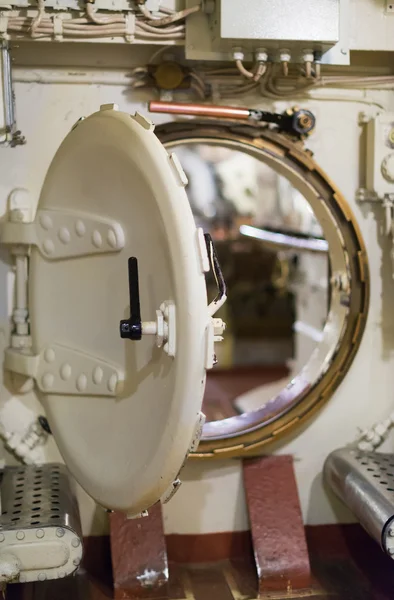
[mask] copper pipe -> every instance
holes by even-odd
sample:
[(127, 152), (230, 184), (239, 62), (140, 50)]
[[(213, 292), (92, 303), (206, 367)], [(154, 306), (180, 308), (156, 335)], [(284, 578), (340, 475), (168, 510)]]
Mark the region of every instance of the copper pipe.
[(149, 104), (149, 111), (153, 113), (163, 113), (206, 117), (229, 118), (243, 120), (247, 120), (250, 118), (251, 114), (249, 109), (225, 106), (221, 106), (198, 104), (181, 103), (157, 101), (151, 101)]

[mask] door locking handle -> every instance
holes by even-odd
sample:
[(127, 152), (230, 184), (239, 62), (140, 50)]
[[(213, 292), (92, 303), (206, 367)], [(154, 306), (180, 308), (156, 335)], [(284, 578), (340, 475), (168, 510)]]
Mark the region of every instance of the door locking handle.
[(130, 257), (128, 260), (128, 277), (129, 291), (130, 313), (130, 319), (120, 320), (120, 334), (121, 338), (136, 340), (141, 340), (142, 336), (142, 327), (140, 305), (139, 284), (138, 261), (136, 257)]

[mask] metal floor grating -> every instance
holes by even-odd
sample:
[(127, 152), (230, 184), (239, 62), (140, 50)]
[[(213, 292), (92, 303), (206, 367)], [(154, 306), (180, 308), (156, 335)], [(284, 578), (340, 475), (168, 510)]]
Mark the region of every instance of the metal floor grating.
[(365, 452), (354, 449), (343, 448), (330, 454), (326, 461), (324, 469), (325, 479), (333, 490), (357, 517), (362, 525), (368, 532), (382, 547), (385, 552), (394, 558), (394, 455), (375, 452)]

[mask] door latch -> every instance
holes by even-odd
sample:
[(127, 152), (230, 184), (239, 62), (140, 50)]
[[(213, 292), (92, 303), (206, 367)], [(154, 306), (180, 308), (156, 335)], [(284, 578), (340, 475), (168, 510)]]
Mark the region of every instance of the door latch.
[(161, 304), (159, 310), (156, 311), (156, 321), (150, 321), (142, 322), (141, 317), (139, 286), (139, 280), (138, 261), (136, 257), (130, 257), (128, 261), (128, 277), (129, 289), (130, 319), (120, 320), (120, 335), (122, 339), (141, 340), (143, 335), (156, 335), (156, 347), (162, 347), (169, 356), (174, 357), (176, 349), (176, 335), (175, 304), (170, 301), (166, 301)]
[[(162, 347), (169, 356), (174, 357), (176, 350), (176, 307), (172, 301), (164, 301), (156, 312), (156, 321), (142, 321), (140, 302), (138, 261), (136, 257), (129, 257), (128, 262), (128, 277), (130, 317), (120, 321), (120, 338), (137, 341), (141, 340), (143, 335), (156, 335), (156, 347)], [(212, 368), (216, 363), (216, 357), (214, 351), (214, 343), (222, 340), (222, 334), (225, 328), (225, 324), (221, 319), (212, 318), (227, 299), (227, 292), (226, 285), (212, 239), (209, 233), (205, 233), (204, 236), (209, 264), (217, 284), (218, 292), (215, 298), (207, 307), (208, 315), (208, 323), (206, 335), (206, 368)]]

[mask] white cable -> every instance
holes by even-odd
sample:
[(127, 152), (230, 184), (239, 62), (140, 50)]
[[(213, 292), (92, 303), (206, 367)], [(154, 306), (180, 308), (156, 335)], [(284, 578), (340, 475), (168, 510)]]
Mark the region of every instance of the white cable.
[(190, 84), (190, 88), (196, 92), (200, 99), (205, 99), (205, 91), (196, 83), (192, 81)]
[(257, 82), (266, 74), (267, 68), (268, 54), (265, 48), (261, 48), (256, 51), (255, 56), (256, 66), (254, 70), (254, 74), (253, 81)]
[(386, 420), (376, 424), (369, 430), (365, 430), (361, 433), (359, 438), (356, 443), (357, 447), (360, 451), (365, 451), (369, 452), (374, 451), (383, 443), (387, 436), (390, 431), (394, 425), (394, 412)]
[(155, 33), (155, 35), (161, 35), (165, 34), (170, 35), (170, 34), (184, 32), (185, 30), (185, 26), (183, 25), (179, 25), (175, 27), (169, 28), (156, 28), (150, 25), (149, 25), (141, 20), (137, 20), (138, 27), (142, 28), (146, 31), (153, 33)]
[(159, 12), (169, 15), (174, 15), (176, 11), (168, 7), (160, 5)]
[[(109, 18), (100, 24), (94, 23), (84, 19), (64, 19), (62, 25), (62, 36), (70, 38), (92, 38), (122, 36), (129, 35), (124, 17), (118, 16), (111, 21)], [(137, 24), (136, 29), (136, 34), (142, 39), (148, 39), (156, 41), (163, 40), (169, 40), (184, 39), (183, 25), (172, 29), (178, 31), (174, 33), (168, 32), (164, 29), (160, 30), (146, 31)], [(41, 16), (40, 20), (35, 19), (35, 27), (33, 33), (35, 38), (51, 37), (58, 34), (59, 24), (55, 25), (51, 19), (45, 18)], [(12, 32), (28, 33), (32, 28), (32, 22), (30, 18), (19, 17), (9, 18), (7, 30)]]
[(86, 2), (86, 13), (89, 19), (93, 22), (97, 24), (108, 24), (123, 23), (126, 21), (122, 15), (108, 16), (101, 16), (97, 15), (95, 10), (94, 3), (90, 2)]
[(246, 84), (242, 86), (238, 86), (232, 89), (230, 89), (220, 94), (224, 98), (230, 98), (234, 96), (241, 95), (245, 95), (258, 88), (258, 83), (254, 82), (250, 82), (249, 84)]
[(180, 39), (184, 39), (185, 35), (183, 34), (185, 33), (171, 34), (168, 35), (164, 33), (158, 34), (160, 35), (147, 32), (144, 31), (137, 26), (136, 29), (136, 33), (138, 33), (139, 37), (149, 39), (153, 39), (159, 41), (163, 39), (173, 40)]
[(233, 55), (233, 58), (235, 62), (235, 64), (238, 70), (245, 78), (249, 79), (253, 79), (254, 77), (254, 73), (246, 69), (243, 63), (244, 57), (244, 53), (241, 51), (235, 51)]
[(33, 18), (31, 25), (31, 37), (35, 37), (38, 28), (44, 16), (45, 12), (45, 7), (44, 0), (38, 0), (38, 11), (37, 15)]
[(18, 432), (5, 430), (3, 424), (0, 424), (0, 436), (3, 440), (5, 447), (18, 459), (25, 464), (38, 464), (41, 459), (41, 453), (38, 452), (38, 448), (46, 443), (48, 435), (44, 430), (38, 420), (32, 422), (23, 435)]
[(198, 83), (202, 90), (205, 90), (205, 83), (203, 79), (194, 71), (190, 71), (189, 76), (193, 79)]
[(153, 53), (150, 57), (147, 62), (147, 64), (152, 64), (161, 54), (167, 50), (168, 50), (168, 46), (167, 45), (160, 48)]
[(184, 9), (180, 11), (172, 13), (164, 17), (155, 17), (146, 9), (145, 5), (139, 5), (140, 10), (148, 19), (148, 24), (155, 27), (163, 27), (178, 21), (184, 20), (192, 14), (200, 11), (201, 7), (202, 6), (198, 5)]
[(257, 69), (253, 79), (255, 82), (261, 81), (260, 80), (266, 72), (267, 68), (266, 62), (261, 61), (257, 63)]

